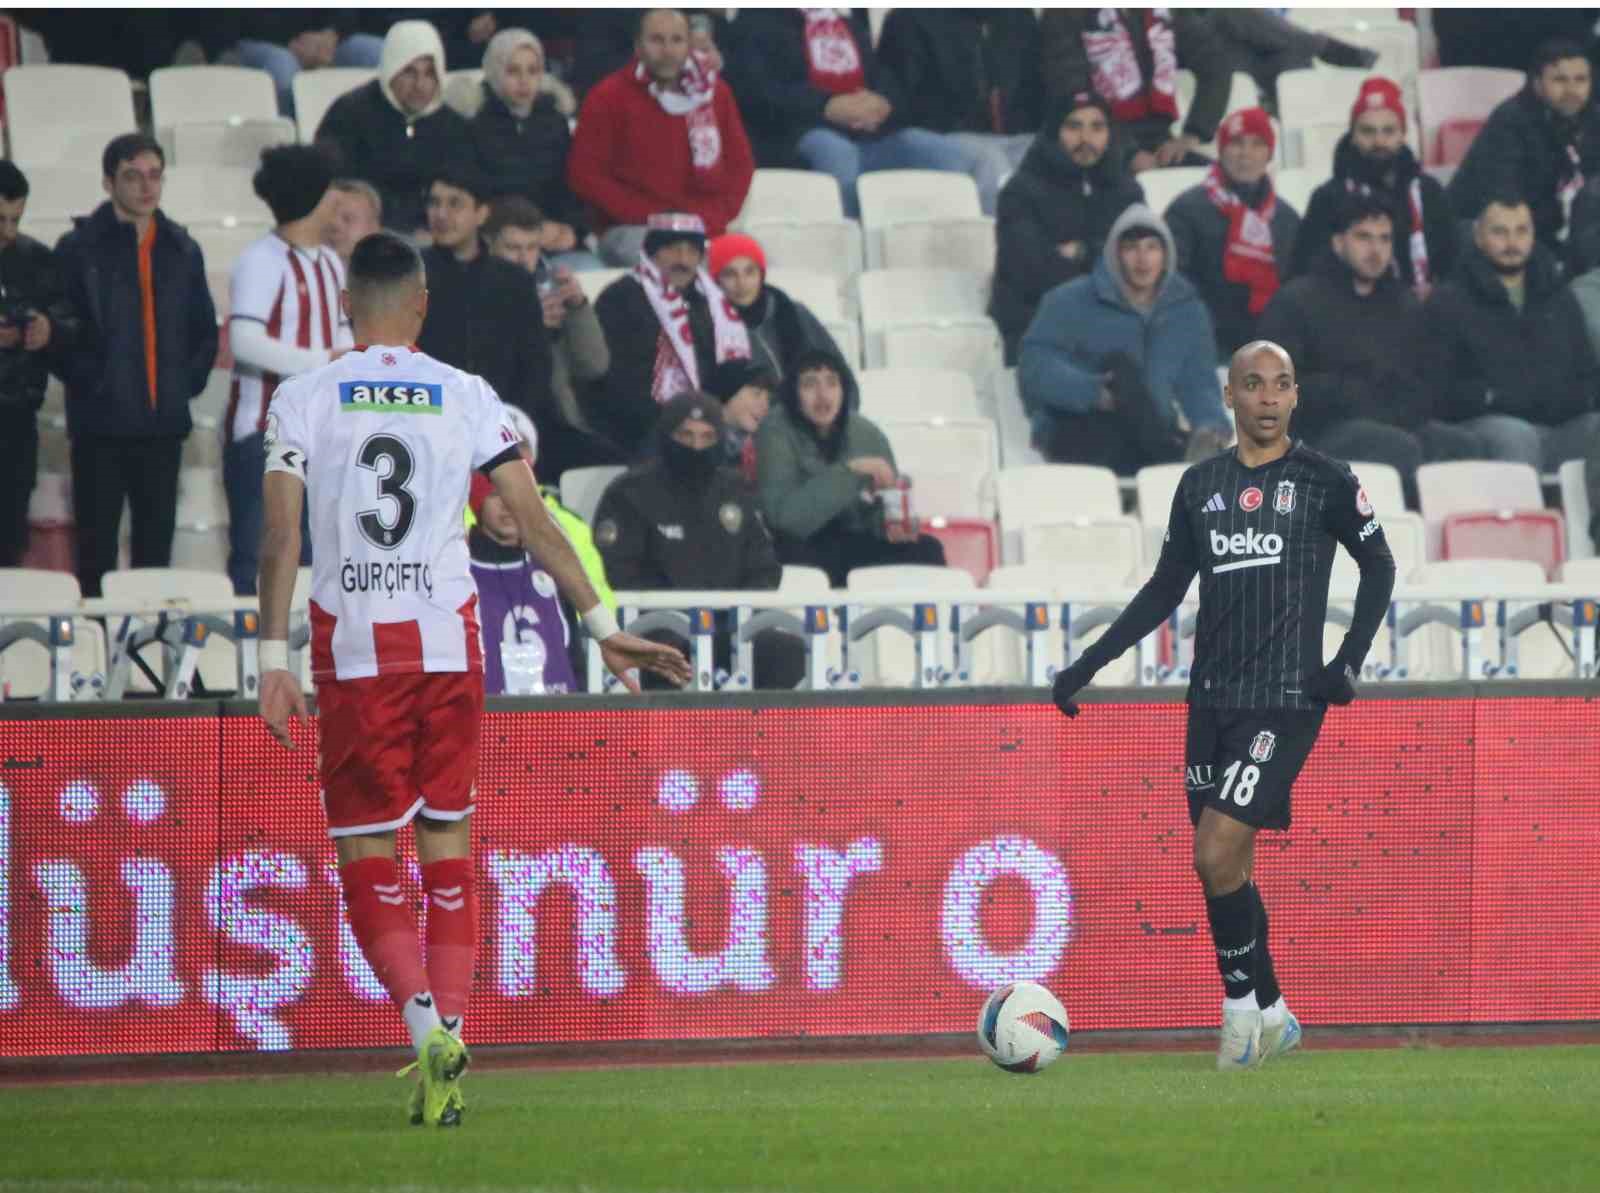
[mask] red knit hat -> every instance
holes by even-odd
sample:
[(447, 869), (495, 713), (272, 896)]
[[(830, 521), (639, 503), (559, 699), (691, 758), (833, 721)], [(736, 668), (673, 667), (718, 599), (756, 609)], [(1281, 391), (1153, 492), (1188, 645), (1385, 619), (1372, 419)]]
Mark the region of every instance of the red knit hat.
[(490, 479), (478, 471), (474, 470), (471, 476), (468, 505), (475, 519), (482, 520), (482, 507), (486, 499), (495, 492), (494, 486)]
[(1255, 107), (1238, 110), (1225, 119), (1218, 132), (1219, 149), (1225, 149), (1235, 137), (1250, 135), (1262, 138), (1267, 144), (1270, 153), (1276, 151), (1276, 136), (1270, 115), (1263, 108)]
[(714, 280), (738, 257), (748, 257), (758, 265), (764, 278), (768, 269), (766, 258), (761, 245), (752, 237), (742, 234), (730, 233), (714, 238), (709, 245), (708, 270)]
[(1393, 112), (1400, 121), (1402, 134), (1407, 130), (1407, 114), (1399, 86), (1387, 78), (1375, 76), (1364, 81), (1351, 111), (1350, 120), (1352, 126), (1362, 113), (1377, 110), (1387, 110)]

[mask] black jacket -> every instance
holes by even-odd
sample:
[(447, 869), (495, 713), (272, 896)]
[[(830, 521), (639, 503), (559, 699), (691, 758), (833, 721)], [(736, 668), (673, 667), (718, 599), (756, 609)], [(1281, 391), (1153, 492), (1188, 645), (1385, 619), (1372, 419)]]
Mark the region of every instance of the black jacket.
[(423, 251), (430, 301), (426, 320), (417, 347), (447, 364), (485, 378), (504, 402), (526, 411), (541, 429), (554, 410), (551, 384), (553, 353), (541, 316), (540, 304), (532, 274), (492, 256), (482, 245), (476, 259), (463, 265), (451, 252), (434, 246)]
[(1412, 223), (1410, 188), (1413, 179), (1418, 179), (1430, 279), (1432, 284), (1451, 276), (1461, 251), (1461, 237), (1456, 214), (1442, 184), (1423, 171), (1409, 148), (1403, 146), (1391, 170), (1380, 176), (1354, 147), (1348, 133), (1335, 149), (1333, 178), (1315, 190), (1302, 217), (1287, 275), (1300, 276), (1316, 269), (1323, 258), (1332, 255), (1330, 246), (1340, 205), (1353, 190), (1365, 186), (1390, 212), (1393, 229), (1394, 259), (1401, 279), (1409, 286), (1415, 281), (1411, 258), (1410, 234)]
[[(1117, 164), (1123, 159), (1115, 138), (1097, 164), (1085, 170), (1073, 162), (1059, 144), (1057, 125), (1040, 133), (999, 195), (996, 218), (997, 256), (990, 311), (1006, 340), (1010, 357), (1032, 319), (1041, 299), (1050, 289), (1090, 271), (1099, 259), (1110, 225), (1131, 205), (1145, 201), (1142, 187)], [(1084, 244), (1083, 252), (1071, 260), (1060, 255), (1058, 245), (1075, 241)]]
[(595, 540), (605, 564), (607, 580), (617, 590), (770, 590), (777, 589), (782, 570), (755, 498), (739, 474), (731, 468), (719, 468), (706, 489), (698, 490), (676, 483), (659, 459), (651, 459), (633, 467), (607, 487), (595, 514)]
[(1314, 272), (1284, 284), (1260, 316), (1256, 335), (1280, 344), (1293, 360), (1300, 391), (1299, 404), (1292, 420), (1292, 430), (1314, 445), (1333, 426), (1357, 417), (1411, 430), (1434, 416), (1434, 390), (1419, 345), (1422, 341), (1422, 307), (1408, 286), (1390, 273), (1381, 278), (1370, 295), (1358, 296), (1350, 269), (1330, 252), (1320, 259)]
[(218, 350), (217, 318), (206, 279), (202, 251), (184, 228), (157, 211), (152, 263), (157, 339), (157, 393), (152, 404), (147, 377), (137, 242), (134, 226), (117, 219), (108, 200), (87, 217), (79, 217), (55, 249), (68, 300), (81, 320), (76, 341), (57, 345), (58, 371), (65, 384), (69, 433), (125, 438), (187, 435), (193, 426), (187, 403), (204, 390)]
[(1559, 118), (1535, 95), (1530, 86), (1496, 107), (1473, 141), (1464, 160), (1450, 181), (1448, 193), (1456, 214), (1463, 220), (1475, 219), (1491, 194), (1508, 192), (1528, 197), (1539, 242), (1561, 255), (1564, 247), (1556, 237), (1564, 219), (1557, 191), (1569, 168), (1567, 145), (1577, 147), (1582, 173), (1590, 179), (1600, 174), (1600, 108), (1592, 103), (1571, 121)]
[(326, 112), (316, 134), (317, 144), (326, 146), (337, 156), (337, 172), (367, 181), (379, 191), (383, 202), (385, 226), (406, 233), (425, 225), (424, 193), (428, 183), (442, 169), (473, 164), (471, 134), (465, 118), (446, 105), (424, 117), (410, 121), (385, 96), (377, 79), (338, 98)]
[(893, 8), (884, 23), (877, 51), (880, 62), (896, 76), (909, 100), (903, 123), (939, 132), (1030, 133), (1038, 128), (1043, 118), (1043, 84), (1041, 76), (1037, 18), (1031, 9), (927, 9)]
[(1554, 256), (1539, 245), (1528, 263), (1524, 309), (1518, 313), (1491, 263), (1473, 246), (1464, 253), (1455, 277), (1434, 290), (1425, 306), (1426, 344), (1435, 357), (1431, 369), (1439, 387), (1441, 416), (1455, 421), (1488, 414), (1507, 414), (1544, 426), (1557, 425), (1594, 409), (1600, 370), (1577, 299), (1562, 282)]
[(516, 117), (485, 82), (482, 104), (469, 126), (479, 174), (487, 181), (492, 196), (521, 195), (535, 203), (548, 218), (573, 225), (580, 239), (586, 234), (581, 217), (581, 207), (566, 185), (565, 170), (571, 139), (567, 118), (559, 112), (551, 95), (540, 94), (527, 118)]
[(791, 364), (803, 350), (821, 348), (841, 357), (842, 353), (826, 328), (805, 305), (796, 301), (779, 288), (768, 284), (763, 286), (760, 296), (749, 308), (737, 308), (742, 321), (746, 324), (749, 333), (753, 363), (771, 372), (780, 381), (789, 373)]
[[(0, 351), (0, 413), (37, 411), (43, 403), (51, 362), (60, 358), (78, 338), (80, 330), (77, 314), (67, 299), (58, 263), (49, 248), (26, 235), (21, 235), (0, 253), (0, 317), (12, 320), (33, 312), (45, 316), (51, 324), (51, 339), (44, 349), (29, 352), (19, 343), (13, 348)], [(19, 332), (25, 324), (17, 323)]]
[[(1212, 316), (1220, 363), (1226, 363), (1236, 349), (1255, 337), (1258, 317), (1249, 313), (1249, 287), (1226, 280), (1222, 273), (1229, 221), (1227, 216), (1213, 204), (1203, 184), (1181, 193), (1169, 206), (1164, 216), (1177, 244), (1179, 271), (1195, 285)], [(1301, 219), (1295, 209), (1279, 196), (1271, 225), (1274, 253), (1280, 279), (1286, 274)]]
[[(824, 125), (857, 141), (874, 138), (827, 125), (822, 112), (832, 95), (811, 85), (805, 50), (804, 17), (799, 9), (748, 9), (729, 27), (734, 43), (726, 52), (726, 78), (734, 92), (759, 165), (770, 166), (799, 164), (793, 148), (800, 137), (810, 130)], [(849, 23), (862, 60), (866, 89), (883, 95), (894, 108), (877, 135), (890, 133), (908, 125), (905, 115), (910, 101), (901, 83), (874, 53), (866, 9), (851, 9)]]
[[(587, 410), (594, 428), (631, 455), (647, 449), (661, 412), (651, 393), (660, 324), (641, 283), (630, 274), (606, 286), (594, 303), (611, 355), (611, 366), (606, 376), (590, 386)], [(702, 382), (712, 377), (716, 369), (714, 330), (707, 300), (695, 285), (686, 292), (699, 372)]]

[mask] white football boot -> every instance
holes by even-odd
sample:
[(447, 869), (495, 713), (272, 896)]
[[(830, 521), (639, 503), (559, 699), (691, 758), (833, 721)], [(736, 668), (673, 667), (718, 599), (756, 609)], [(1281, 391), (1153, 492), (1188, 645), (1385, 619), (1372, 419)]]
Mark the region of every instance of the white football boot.
[(1257, 1008), (1230, 1010), (1224, 1007), (1217, 1061), (1218, 1071), (1233, 1071), (1256, 1067), (1262, 1061), (1263, 1036), (1261, 1011)]
[(1263, 1013), (1260, 1042), (1263, 1061), (1282, 1056), (1301, 1047), (1302, 1031), (1298, 1020), (1280, 998), (1280, 1012), (1272, 1015)]

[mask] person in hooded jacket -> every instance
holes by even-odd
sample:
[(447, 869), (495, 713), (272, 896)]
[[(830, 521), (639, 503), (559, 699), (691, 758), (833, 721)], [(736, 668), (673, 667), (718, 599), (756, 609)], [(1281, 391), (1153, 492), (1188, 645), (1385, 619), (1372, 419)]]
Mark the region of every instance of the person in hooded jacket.
[(1352, 108), (1349, 132), (1339, 141), (1334, 154), (1332, 179), (1318, 187), (1312, 194), (1295, 239), (1287, 275), (1297, 277), (1318, 269), (1327, 253), (1346, 197), (1353, 193), (1374, 195), (1389, 209), (1393, 230), (1393, 265), (1400, 279), (1423, 300), (1436, 282), (1451, 275), (1460, 252), (1460, 232), (1454, 210), (1441, 182), (1424, 172), (1405, 140), (1408, 115), (1398, 86), (1390, 80), (1377, 76), (1365, 80)]
[(1072, 95), (1037, 135), (1019, 167), (1001, 191), (996, 218), (997, 257), (990, 311), (1004, 337), (1007, 364), (1015, 364), (1022, 337), (1046, 292), (1091, 270), (1099, 259), (1112, 223), (1130, 206), (1144, 201), (1143, 189), (1126, 170), (1111, 121), (1110, 105), (1093, 90)]
[[(771, 591), (777, 589), (783, 572), (756, 499), (741, 475), (724, 464), (722, 404), (705, 392), (687, 391), (664, 404), (655, 431), (655, 455), (627, 470), (607, 487), (595, 514), (594, 536), (612, 586), (620, 591)], [(794, 687), (804, 673), (805, 646), (797, 637), (770, 630), (755, 637), (755, 687)], [(733, 647), (724, 624), (715, 647), (716, 666), (727, 669)], [(667, 635), (653, 638), (688, 649), (683, 640)]]
[(421, 20), (397, 20), (386, 35), (377, 78), (343, 95), (328, 108), (314, 138), (336, 155), (337, 173), (367, 181), (380, 192), (387, 227), (409, 233), (425, 226), (424, 192), (429, 180), (441, 171), (456, 172), (472, 165), (470, 129), (463, 117), (444, 104), (445, 57), (440, 37), (431, 23)]
[(841, 358), (822, 349), (803, 351), (781, 385), (779, 406), (762, 424), (755, 439), (758, 492), (782, 562), (822, 568), (835, 588), (844, 588), (850, 571), (863, 566), (914, 564), (943, 566), (946, 558), (939, 540), (886, 519), (882, 493), (897, 486), (900, 478), (888, 439), (879, 427), (859, 413), (859, 392), (851, 371)]
[(1093, 272), (1057, 287), (1046, 295), (1022, 340), (1018, 379), (1023, 405), (1031, 420), (1035, 447), (1051, 461), (1102, 465), (1128, 476), (1147, 464), (1205, 458), (1233, 440), (1215, 371), (1215, 339), (1209, 315), (1194, 286), (1176, 271), (1177, 250), (1167, 225), (1144, 204), (1135, 204), (1115, 221)]

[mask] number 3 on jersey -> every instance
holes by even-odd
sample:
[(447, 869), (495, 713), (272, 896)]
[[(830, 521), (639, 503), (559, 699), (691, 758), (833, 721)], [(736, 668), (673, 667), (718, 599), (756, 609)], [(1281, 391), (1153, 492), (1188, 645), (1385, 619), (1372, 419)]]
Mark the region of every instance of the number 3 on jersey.
[[(417, 507), (415, 495), (404, 487), (415, 471), (415, 461), (412, 451), (402, 439), (390, 434), (382, 433), (370, 436), (362, 445), (356, 461), (360, 467), (377, 473), (378, 508), (360, 511), (357, 515), (358, 526), (363, 536), (376, 547), (391, 551), (406, 538), (416, 517)], [(394, 504), (386, 508), (383, 503), (386, 499)], [(392, 520), (385, 520), (385, 513), (392, 513)]]
[(1224, 779), (1219, 792), (1219, 800), (1225, 803), (1231, 794), (1236, 805), (1242, 807), (1250, 803), (1255, 793), (1255, 789), (1260, 777), (1260, 768), (1255, 765), (1244, 765), (1242, 760), (1235, 760), (1223, 771)]

